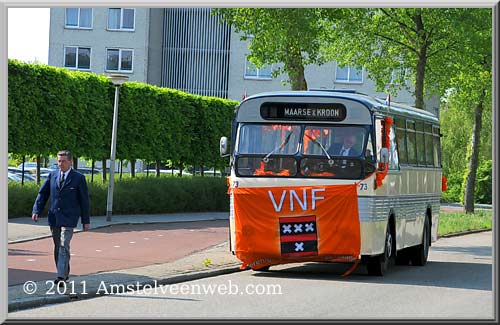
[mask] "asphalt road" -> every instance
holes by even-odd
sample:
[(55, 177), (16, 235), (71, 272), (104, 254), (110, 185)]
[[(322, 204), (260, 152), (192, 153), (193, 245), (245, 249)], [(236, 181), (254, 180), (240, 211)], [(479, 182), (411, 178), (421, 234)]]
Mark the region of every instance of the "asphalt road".
[[(70, 276), (90, 274), (107, 271), (117, 270), (168, 262), (175, 260), (223, 242), (228, 239), (228, 220), (213, 220), (209, 221), (125, 225), (114, 225), (96, 229), (86, 232), (75, 233), (71, 243), (71, 271)], [(22, 283), (26, 281), (51, 280), (56, 278), (52, 237), (8, 245), (8, 286)]]
[(284, 265), (271, 267), (271, 272), (246, 271), (179, 284), (149, 288), (131, 293), (120, 294), (21, 311), (9, 314), (9, 319), (22, 318), (80, 318), (84, 317), (135, 319), (206, 319), (210, 318), (257, 319), (353, 319), (361, 320), (374, 319), (441, 319), (446, 320), (461, 319), (492, 319), (494, 310), (494, 294), (492, 288), (492, 231), (441, 239), (434, 243), (430, 252), (429, 261), (425, 267), (407, 266), (392, 266), (391, 270), (385, 277), (372, 277), (367, 275), (365, 267), (361, 264), (354, 273), (347, 277), (340, 276), (350, 266), (341, 264), (313, 263)]

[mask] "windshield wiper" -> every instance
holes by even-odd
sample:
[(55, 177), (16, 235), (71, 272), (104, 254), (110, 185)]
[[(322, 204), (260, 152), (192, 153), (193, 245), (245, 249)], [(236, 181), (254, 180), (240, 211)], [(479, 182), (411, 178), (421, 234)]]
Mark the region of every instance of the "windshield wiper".
[(290, 138), (293, 133), (293, 131), (289, 131), (289, 132), (285, 139), (281, 144), (266, 155), (262, 160), (265, 164), (266, 163), (269, 161), (269, 156), (270, 156), (279, 149), (283, 149), (286, 145), (290, 139)]
[(334, 161), (328, 153), (327, 151), (321, 143), (315, 138), (307, 134), (304, 135), (309, 138), (311, 140), (316, 144), (320, 146), (320, 147), (327, 157), (328, 159), (328, 163), (331, 167), (334, 163)]

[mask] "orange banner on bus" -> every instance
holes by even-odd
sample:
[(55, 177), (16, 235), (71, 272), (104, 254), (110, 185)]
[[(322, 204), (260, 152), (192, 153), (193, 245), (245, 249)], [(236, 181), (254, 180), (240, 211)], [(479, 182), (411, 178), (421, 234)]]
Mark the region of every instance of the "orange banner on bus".
[(271, 265), (308, 261), (344, 261), (351, 262), (358, 259), (360, 252), (360, 228), (358, 207), (357, 184), (341, 185), (293, 187), (247, 188), (231, 188), (234, 195), (235, 231), (235, 251), (237, 258), (243, 262), (242, 268), (250, 267), (256, 269), (266, 266)]

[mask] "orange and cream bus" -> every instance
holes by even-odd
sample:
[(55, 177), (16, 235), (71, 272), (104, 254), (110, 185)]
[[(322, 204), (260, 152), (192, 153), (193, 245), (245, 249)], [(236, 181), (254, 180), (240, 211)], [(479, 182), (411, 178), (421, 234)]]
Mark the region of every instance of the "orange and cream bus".
[(221, 138), (221, 155), (230, 155), (230, 172), (228, 179), (230, 202), (230, 249), (242, 263), (242, 268), (266, 270), (273, 265), (313, 261), (354, 263), (353, 270), (360, 260), (366, 265), (369, 274), (383, 276), (392, 260), (399, 264), (425, 265), (430, 246), (437, 238), (442, 179), (439, 121), (437, 117), (425, 111), (397, 103), (386, 104), (383, 100), (349, 91), (294, 91), (261, 93), (247, 98), (238, 105), (232, 129), (231, 147), (226, 137)]

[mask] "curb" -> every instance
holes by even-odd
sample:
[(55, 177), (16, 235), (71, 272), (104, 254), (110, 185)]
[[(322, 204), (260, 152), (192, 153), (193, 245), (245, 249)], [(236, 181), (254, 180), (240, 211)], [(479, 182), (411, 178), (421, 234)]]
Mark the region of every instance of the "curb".
[(492, 231), (492, 229), (491, 228), (487, 228), (485, 229), (479, 229), (466, 231), (462, 232), (454, 233), (438, 236), (438, 240), (440, 238), (447, 238), (454, 237), (471, 234), (483, 232)]
[[(9, 241), (8, 244), (16, 244), (31, 241), (53, 237), (49, 234), (46, 235), (43, 235), (15, 240)], [(108, 227), (115, 225), (139, 224), (150, 224), (146, 222), (142, 223), (133, 223), (125, 222), (123, 223), (109, 224), (95, 227), (90, 229), (89, 231), (91, 231), (95, 229), (98, 229)], [(75, 229), (74, 233), (84, 232), (83, 231), (82, 229)], [(153, 223), (169, 223), (167, 222), (150, 222)], [(47, 227), (49, 227), (48, 224)]]
[[(151, 280), (152, 279), (144, 280), (126, 281), (123, 283), (110, 283), (110, 285), (115, 284), (123, 285), (123, 289), (129, 285), (133, 285), (134, 289), (138, 288), (141, 289), (148, 285), (155, 289), (157, 285), (168, 285), (217, 276), (242, 271), (238, 265), (228, 264), (228, 265), (208, 270), (196, 271), (184, 274), (169, 276), (164, 278)], [(88, 294), (76, 296), (67, 295), (47, 296), (41, 296), (37, 297), (20, 299), (8, 303), (8, 312), (14, 312), (39, 307), (50, 304), (55, 304), (90, 299), (105, 296), (105, 295), (97, 292), (98, 288), (88, 288)], [(135, 290), (122, 290), (118, 287), (118, 292), (109, 294), (119, 294)]]

